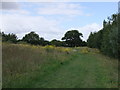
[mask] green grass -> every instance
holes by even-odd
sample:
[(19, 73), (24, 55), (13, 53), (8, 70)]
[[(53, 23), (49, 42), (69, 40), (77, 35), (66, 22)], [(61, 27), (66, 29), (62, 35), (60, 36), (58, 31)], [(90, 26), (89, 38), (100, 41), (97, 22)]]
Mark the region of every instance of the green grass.
[[(111, 63), (108, 62), (105, 57), (101, 57), (101, 55), (93, 56), (95, 55), (86, 55), (80, 54), (82, 55), (78, 55), (78, 57), (68, 63), (69, 64), (64, 65), (55, 72), (48, 75), (42, 80), (37, 80), (39, 81), (34, 84), (34, 87), (51, 88), (113, 88), (117, 87), (117, 68), (109, 67)], [(101, 58), (103, 59), (98, 59), (98, 57)], [(115, 65), (114, 67), (116, 67)]]
[[(99, 53), (97, 49), (91, 49), (86, 47), (82, 48), (72, 48), (70, 52), (66, 53), (65, 48), (57, 48), (55, 47), (51, 49), (50, 48), (48, 53), (48, 47), (46, 51), (45, 48), (39, 47), (40, 48), (29, 46), (25, 48), (24, 44), (23, 46), (17, 45), (4, 45), (3, 48), (3, 75), (3, 87), (6, 88), (117, 88), (118, 86), (118, 64), (117, 60), (113, 59), (110, 58)], [(11, 73), (6, 71), (10, 69), (10, 70), (14, 70), (12, 74)], [(12, 53), (10, 53), (10, 47), (12, 47)], [(24, 66), (28, 65), (28, 69), (27, 66), (25, 70), (24, 71)], [(38, 54), (38, 53), (42, 53), (43, 54)], [(39, 59), (39, 58), (43, 58), (44, 59)], [(60, 50), (64, 49), (63, 50), (63, 51)], [(78, 51), (73, 51), (76, 50)], [(6, 64), (7, 61), (7, 66)]]

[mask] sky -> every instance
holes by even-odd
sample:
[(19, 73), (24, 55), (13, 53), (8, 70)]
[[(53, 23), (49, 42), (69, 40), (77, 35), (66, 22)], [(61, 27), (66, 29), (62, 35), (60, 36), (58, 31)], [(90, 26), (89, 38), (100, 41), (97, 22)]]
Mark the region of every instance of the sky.
[(18, 39), (20, 39), (28, 33), (32, 31), (36, 32), (40, 37), (44, 37), (45, 40), (52, 40), (54, 39), (61, 40), (61, 39), (68, 30), (77, 30), (84, 35), (82, 39), (86, 41), (91, 31), (92, 32), (96, 32), (102, 29), (102, 23), (104, 19), (107, 20), (107, 17), (112, 15), (113, 14), (118, 12), (118, 3), (116, 2), (3, 2), (1, 3), (0, 4), (0, 28), (1, 30), (6, 33), (13, 33), (17, 35), (18, 37)]

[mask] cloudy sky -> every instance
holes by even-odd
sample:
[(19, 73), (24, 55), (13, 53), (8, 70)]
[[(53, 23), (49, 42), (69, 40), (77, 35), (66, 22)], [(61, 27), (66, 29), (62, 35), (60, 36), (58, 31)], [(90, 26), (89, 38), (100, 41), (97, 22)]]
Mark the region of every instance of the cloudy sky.
[(102, 23), (104, 19), (107, 19), (107, 17), (113, 15), (111, 14), (117, 13), (118, 9), (118, 3), (116, 2), (2, 2), (0, 5), (2, 5), (2, 7), (0, 7), (0, 12), (3, 11), (0, 14), (0, 29), (6, 33), (12, 33), (16, 34), (20, 40), (23, 36), (31, 31), (35, 31), (40, 37), (44, 37), (46, 40), (50, 40), (55, 39), (61, 40), (61, 39), (64, 35), (66, 31), (71, 30), (79, 30), (79, 32), (83, 33), (83, 40), (87, 40), (88, 36), (89, 36), (90, 32), (94, 32), (100, 30), (102, 27)]

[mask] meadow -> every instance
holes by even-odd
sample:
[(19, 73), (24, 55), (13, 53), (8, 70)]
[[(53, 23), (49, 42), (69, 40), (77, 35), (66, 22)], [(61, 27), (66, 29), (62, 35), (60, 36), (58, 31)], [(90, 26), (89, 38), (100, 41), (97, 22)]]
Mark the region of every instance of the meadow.
[(49, 45), (47, 46), (37, 46), (25, 44), (15, 44), (3, 43), (2, 46), (2, 87), (5, 88), (117, 88), (118, 86), (118, 60), (102, 55), (100, 51), (97, 49), (93, 49), (86, 47), (77, 47), (73, 48), (63, 47), (57, 47)]

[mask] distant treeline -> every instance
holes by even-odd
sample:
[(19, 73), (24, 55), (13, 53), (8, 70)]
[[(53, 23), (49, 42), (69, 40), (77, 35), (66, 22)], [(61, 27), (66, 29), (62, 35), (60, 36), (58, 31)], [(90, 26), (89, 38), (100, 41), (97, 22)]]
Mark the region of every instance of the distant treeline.
[(114, 14), (110, 17), (108, 17), (108, 19), (103, 21), (103, 27), (100, 31), (96, 32), (91, 32), (91, 34), (90, 34), (88, 39), (87, 42), (84, 41), (80, 38), (83, 37), (82, 33), (79, 33), (78, 30), (71, 30), (66, 32), (64, 36), (64, 37), (61, 38), (62, 41), (54, 39), (51, 41), (45, 40), (44, 38), (40, 37), (39, 36), (39, 35), (34, 32), (33, 31), (27, 34), (21, 39), (17, 39), (17, 36), (14, 34), (5, 34), (4, 32), (0, 32), (0, 34), (2, 37), (2, 42), (20, 43), (26, 43), (34, 45), (43, 45), (41, 46), (50, 45), (66, 47), (72, 47), (87, 46), (91, 48), (97, 48), (102, 52), (104, 53), (102, 54), (108, 55), (108, 56), (117, 58), (119, 57), (120, 49), (120, 14)]
[(2, 37), (2, 42), (5, 42), (19, 44), (26, 44), (39, 45), (43, 46), (48, 45), (60, 46), (65, 47), (74, 47), (83, 46), (87, 46), (87, 43), (80, 38), (83, 37), (82, 33), (79, 33), (78, 30), (71, 30), (67, 32), (66, 32), (64, 36), (63, 38), (62, 36), (62, 41), (54, 39), (50, 41), (46, 40), (42, 37), (38, 37), (40, 36), (34, 32), (33, 31), (25, 35), (22, 39), (18, 39), (16, 35), (12, 33), (13, 34), (8, 33), (10, 34), (5, 34), (4, 32), (0, 32), (0, 34)]
[(102, 52), (107, 55), (111, 57), (119, 58), (118, 57), (118, 56), (120, 53), (120, 14), (114, 14), (110, 17), (108, 17), (107, 22), (105, 19), (103, 22), (103, 27), (100, 31), (92, 33), (92, 31), (87, 41), (87, 43), (88, 47), (95, 48), (97, 48), (101, 50), (101, 52)]

